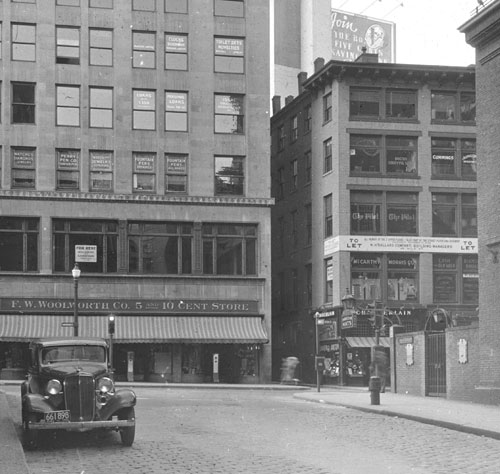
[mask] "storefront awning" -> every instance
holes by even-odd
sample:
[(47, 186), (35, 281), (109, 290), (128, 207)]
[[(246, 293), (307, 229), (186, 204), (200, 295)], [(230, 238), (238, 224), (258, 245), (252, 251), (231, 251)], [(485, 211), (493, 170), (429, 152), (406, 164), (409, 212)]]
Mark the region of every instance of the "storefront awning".
[[(269, 340), (262, 323), (262, 317), (257, 316), (116, 316), (114, 341), (118, 343), (246, 343), (265, 343)], [(32, 339), (42, 337), (68, 337), (73, 335), (73, 326), (65, 327), (62, 323), (73, 323), (73, 317), (60, 315), (0, 315), (0, 341), (21, 341), (26, 342)], [(79, 316), (79, 335), (87, 337), (98, 337), (107, 338), (107, 316)]]
[[(346, 337), (346, 340), (350, 347), (354, 348), (358, 347), (372, 347), (376, 345), (375, 337)], [(389, 348), (390, 346), (390, 337), (379, 337), (379, 345)]]

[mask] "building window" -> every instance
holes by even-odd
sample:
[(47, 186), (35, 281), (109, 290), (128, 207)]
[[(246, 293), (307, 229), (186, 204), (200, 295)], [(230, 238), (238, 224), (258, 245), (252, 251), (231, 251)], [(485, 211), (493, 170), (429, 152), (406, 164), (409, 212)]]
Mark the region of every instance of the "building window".
[(298, 271), (296, 268), (292, 268), (294, 269), (291, 269), (292, 297), (292, 303), (295, 308), (296, 308), (300, 305), (299, 298), (299, 286)]
[(214, 15), (219, 16), (244, 17), (244, 0), (214, 0)]
[(27, 188), (34, 189), (36, 186), (36, 148), (20, 147), (14, 147), (11, 149), (12, 153), (12, 163), (11, 170), (12, 188)]
[(286, 180), (285, 175), (285, 169), (282, 167), (277, 170), (278, 177), (278, 181), (277, 198), (279, 199), (283, 199), (285, 194), (285, 184)]
[(132, 127), (136, 130), (155, 130), (156, 126), (156, 92), (152, 90), (137, 90), (133, 90), (133, 122)]
[(80, 0), (57, 0), (56, 4), (59, 5), (66, 6), (70, 6), (79, 7), (80, 5)]
[(293, 160), (291, 163), (291, 173), (292, 177), (291, 184), (291, 192), (297, 191), (298, 187), (298, 160)]
[(460, 92), (454, 91), (450, 92), (442, 91), (432, 91), (431, 96), (431, 116), (433, 121), (456, 122), (469, 122), (474, 123), (476, 119), (476, 103), (475, 92), (471, 91), (466, 91)]
[(243, 38), (215, 37), (214, 40), (214, 72), (235, 73), (244, 73), (245, 40)]
[(142, 193), (147, 192), (151, 193), (156, 191), (156, 153), (145, 153), (133, 152), (133, 193)]
[(324, 303), (328, 303), (333, 301), (333, 282), (334, 278), (333, 273), (333, 260), (331, 257), (324, 260), (324, 274), (325, 288)]
[(311, 183), (312, 179), (312, 158), (311, 151), (307, 151), (304, 156), (305, 156), (305, 183), (307, 184)]
[(257, 225), (219, 224), (203, 224), (202, 228), (203, 268), (203, 274), (232, 275), (257, 275)]
[(324, 203), (323, 201), (324, 215), (324, 238), (328, 238), (333, 236), (333, 221), (332, 198), (332, 194), (323, 197)]
[(165, 69), (174, 70), (188, 70), (188, 36), (185, 34), (173, 34), (165, 33)]
[(112, 9), (113, 7), (113, 0), (89, 0), (89, 7), (94, 8)]
[(215, 195), (229, 195), (244, 196), (244, 157), (224, 156), (215, 156)]
[(39, 227), (39, 220), (34, 218), (25, 218), (0, 216), (0, 272), (34, 272), (38, 271), (38, 249)]
[(165, 130), (169, 131), (188, 132), (188, 92), (183, 92), (165, 91)]
[(312, 264), (307, 264), (305, 267), (306, 280), (307, 302), (307, 306), (310, 308), (312, 305)]
[(297, 116), (293, 116), (290, 121), (290, 140), (293, 144), (298, 138), (298, 118)]
[(187, 13), (188, 11), (188, 0), (165, 0), (165, 5), (164, 6), (165, 12), (176, 13)]
[(432, 193), (433, 236), (472, 237), (477, 237), (477, 198), (476, 194)]
[(291, 231), (292, 245), (293, 249), (296, 249), (298, 245), (298, 214), (297, 210), (292, 210), (290, 214), (291, 218)]
[(307, 133), (311, 131), (312, 127), (312, 110), (311, 105), (307, 105), (304, 109), (304, 133)]
[(350, 118), (403, 120), (416, 119), (417, 115), (417, 90), (391, 89), (350, 87)]
[(397, 253), (397, 254), (351, 253), (351, 282), (354, 297), (362, 301), (385, 300), (392, 302), (418, 302), (419, 298), (418, 286), (419, 276), (418, 255)]
[(451, 138), (433, 137), (431, 143), (432, 148), (431, 152), (432, 156), (432, 172), (433, 178), (443, 178), (450, 177), (455, 179), (460, 178), (473, 180), (477, 179), (477, 164), (476, 143), (476, 139), (465, 139)]
[(11, 23), (11, 59), (19, 61), (36, 61), (36, 24)]
[(35, 83), (30, 83), (12, 82), (12, 124), (35, 124)]
[(137, 11), (156, 11), (156, 0), (133, 0), (132, 3), (132, 10)]
[(165, 154), (165, 193), (180, 193), (184, 194), (187, 193), (187, 182), (188, 178), (187, 159), (187, 155), (173, 154), (167, 153), (169, 154)]
[(326, 173), (332, 171), (332, 139), (330, 138), (323, 142), (323, 173)]
[(332, 95), (333, 94), (329, 93), (323, 97), (323, 124), (332, 120)]
[(214, 119), (215, 127), (215, 133), (220, 133), (243, 134), (244, 130), (244, 96), (233, 94), (215, 94), (215, 115)]
[(132, 34), (133, 54), (132, 59), (132, 66), (135, 68), (150, 68), (154, 69), (156, 66), (156, 32), (140, 32), (134, 31)]
[(0, 23), (0, 59), (2, 59), (2, 44), (3, 46), (2, 39), (2, 25), (3, 27), (1, 20)]
[(304, 210), (305, 208), (306, 234), (306, 245), (309, 246), (312, 244), (312, 206), (310, 203), (305, 205)]
[(129, 273), (150, 274), (192, 274), (192, 261), (193, 227), (191, 223), (160, 222), (129, 222), (128, 227), (128, 269)]
[(92, 128), (113, 128), (113, 88), (90, 87), (89, 91), (90, 111), (89, 126)]
[(417, 235), (418, 231), (417, 227), (418, 217), (418, 193), (413, 193), (401, 192), (351, 191), (351, 234), (358, 235), (369, 235), (373, 234), (380, 235)]
[(417, 169), (417, 137), (392, 136), (362, 135), (350, 134), (350, 171), (352, 175), (369, 173), (369, 174), (406, 175), (416, 175)]
[(97, 66), (113, 66), (113, 30), (92, 28), (89, 31), (89, 64)]
[(478, 255), (470, 255), (435, 254), (433, 257), (433, 299), (435, 303), (450, 303), (469, 304), (478, 305), (479, 292)]
[(113, 153), (110, 151), (99, 151), (90, 151), (90, 190), (96, 192), (112, 192), (113, 188)]
[(117, 273), (118, 225), (116, 221), (80, 220), (70, 220), (54, 219), (52, 228), (53, 232), (53, 267), (55, 272), (60, 272), (69, 273), (73, 267), (75, 262), (75, 245), (82, 245), (97, 246), (97, 257), (96, 262), (79, 262), (80, 269), (86, 274), (91, 273)]
[(67, 126), (80, 127), (80, 86), (74, 86), (58, 85), (56, 88), (56, 126)]
[(280, 125), (277, 130), (278, 134), (278, 151), (283, 151), (285, 147), (285, 132), (284, 125)]
[(71, 64), (75, 65), (80, 64), (80, 29), (75, 27), (68, 27), (56, 26), (56, 63), (61, 64)]
[(57, 189), (64, 190), (78, 190), (80, 187), (80, 150), (66, 149), (58, 149), (56, 152), (57, 167), (56, 182)]

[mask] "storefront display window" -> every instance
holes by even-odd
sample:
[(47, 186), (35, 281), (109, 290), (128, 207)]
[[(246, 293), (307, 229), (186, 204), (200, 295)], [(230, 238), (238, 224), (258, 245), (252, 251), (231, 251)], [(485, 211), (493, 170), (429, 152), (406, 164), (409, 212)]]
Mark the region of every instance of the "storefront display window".
[(382, 300), (381, 281), (381, 277), (382, 263), (381, 256), (374, 254), (364, 254), (360, 253), (351, 255), (351, 279), (354, 297), (359, 300)]
[(182, 344), (182, 374), (202, 375), (202, 351), (201, 344)]
[(478, 262), (478, 255), (459, 255), (439, 254), (433, 256), (433, 299), (435, 303), (451, 303), (472, 304), (477, 305), (479, 293)]
[(388, 300), (397, 301), (418, 301), (418, 294), (417, 290), (418, 280), (418, 261), (416, 256), (412, 256), (395, 254), (396, 255), (388, 255), (387, 261), (388, 275), (387, 284)]
[(251, 345), (245, 347), (240, 350), (238, 354), (240, 359), (240, 376), (258, 376), (258, 353), (259, 347), (255, 345)]

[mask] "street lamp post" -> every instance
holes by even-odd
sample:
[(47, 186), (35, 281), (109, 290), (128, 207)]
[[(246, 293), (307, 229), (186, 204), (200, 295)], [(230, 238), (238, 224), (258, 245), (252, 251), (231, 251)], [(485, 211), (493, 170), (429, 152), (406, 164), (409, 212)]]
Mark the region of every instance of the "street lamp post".
[(113, 360), (113, 339), (115, 331), (115, 316), (111, 313), (108, 318), (108, 332), (110, 341), (109, 346), (109, 360), (110, 372), (114, 375)]
[(78, 338), (79, 332), (78, 309), (78, 281), (81, 274), (81, 271), (77, 262), (75, 265), (72, 270), (72, 274), (74, 282), (74, 318), (73, 322), (74, 336)]
[(344, 345), (342, 337), (342, 318), (344, 315), (344, 313), (351, 315), (355, 312), (355, 307), (356, 301), (354, 296), (346, 289), (346, 294), (342, 298), (343, 311), (339, 323), (338, 335), (339, 337), (339, 385), (344, 386), (346, 382), (345, 379), (344, 366), (345, 358), (344, 349)]
[(321, 378), (319, 359), (319, 324), (321, 314), (317, 311), (314, 315), (315, 319), (315, 358), (316, 378), (316, 382), (317, 392), (320, 392)]

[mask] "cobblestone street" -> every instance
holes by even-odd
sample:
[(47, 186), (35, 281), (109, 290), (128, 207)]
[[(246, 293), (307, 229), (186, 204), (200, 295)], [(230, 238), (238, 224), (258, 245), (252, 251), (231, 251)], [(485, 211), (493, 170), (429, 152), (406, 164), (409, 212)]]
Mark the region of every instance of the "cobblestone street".
[[(154, 389), (136, 389), (138, 395), (136, 443), (130, 448), (123, 448), (116, 433), (109, 433), (97, 438), (94, 434), (60, 434), (54, 439), (46, 439), (38, 451), (25, 453), (31, 474), (95, 474), (112, 470), (123, 474), (136, 473), (322, 473), (357, 474), (365, 472), (376, 473), (497, 473), (500, 462), (500, 441), (394, 418), (294, 399), (291, 392), (277, 392), (264, 390)], [(19, 403), (17, 391), (13, 387), (7, 394), (15, 422), (19, 425)]]

